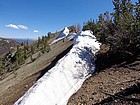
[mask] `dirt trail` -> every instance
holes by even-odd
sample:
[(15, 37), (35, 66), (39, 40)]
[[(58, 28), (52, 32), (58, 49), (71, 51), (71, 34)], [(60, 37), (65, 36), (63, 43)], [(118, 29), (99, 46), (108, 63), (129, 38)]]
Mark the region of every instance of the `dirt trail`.
[(35, 82), (38, 79), (46, 72), (52, 67), (54, 66), (56, 62), (68, 52), (71, 48), (72, 42), (68, 41), (63, 42), (61, 41), (56, 44), (51, 45), (51, 51), (48, 53), (46, 53), (32, 63), (30, 63), (26, 65), (23, 66), (16, 71), (17, 75), (16, 76), (13, 74), (10, 75), (3, 80), (0, 81), (0, 105), (13, 105), (13, 103), (23, 95)]

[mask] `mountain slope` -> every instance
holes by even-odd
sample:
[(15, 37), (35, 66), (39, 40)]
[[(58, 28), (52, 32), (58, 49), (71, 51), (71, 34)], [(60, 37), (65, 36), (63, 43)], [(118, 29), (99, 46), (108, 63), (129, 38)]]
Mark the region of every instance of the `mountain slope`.
[(77, 34), (75, 37), (73, 44), (74, 44), (73, 47), (68, 54), (67, 54), (56, 63), (56, 65), (47, 72), (30, 88), (15, 104), (16, 105), (66, 105), (69, 98), (69, 97), (79, 89), (84, 81), (95, 71), (94, 58), (95, 53), (100, 49), (100, 44), (96, 39), (91, 33), (89, 30), (87, 31), (83, 31)]
[(4, 38), (0, 38), (0, 55), (1, 55), (9, 51), (10, 51), (10, 49), (14, 48), (18, 45), (19, 45), (18, 41), (17, 43), (16, 40)]
[[(35, 81), (41, 77), (44, 73), (48, 71), (48, 69), (49, 69), (54, 66), (57, 61), (67, 53), (70, 49), (69, 46), (70, 47), (72, 44), (72, 42), (66, 40), (65, 42), (61, 41), (57, 42), (57, 44), (53, 44), (49, 47), (51, 47), (51, 50), (48, 54), (47, 52), (42, 55), (37, 59), (34, 62), (25, 64), (21, 66), (18, 70), (15, 71), (16, 75), (12, 73), (7, 77), (2, 80), (0, 80), (0, 91), (1, 89), (0, 96), (0, 105), (13, 105), (17, 99), (18, 99), (33, 85)], [(66, 50), (68, 47), (69, 49), (67, 50)]]

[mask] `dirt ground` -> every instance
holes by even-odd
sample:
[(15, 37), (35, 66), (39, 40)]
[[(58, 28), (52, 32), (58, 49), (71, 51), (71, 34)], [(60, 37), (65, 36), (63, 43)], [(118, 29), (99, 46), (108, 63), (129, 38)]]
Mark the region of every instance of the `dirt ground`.
[(138, 58), (134, 62), (124, 65), (115, 65), (108, 68), (104, 69), (97, 73), (96, 73), (85, 81), (82, 86), (77, 93), (74, 94), (69, 100), (68, 105), (140, 105), (140, 57)]
[(16, 71), (16, 75), (12, 73), (4, 79), (2, 80), (0, 80), (0, 105), (12, 105), (28, 90), (35, 82), (37, 80), (46, 72), (52, 67), (54, 66), (56, 62), (68, 52), (71, 48), (72, 42), (70, 41), (64, 41), (66, 42), (61, 41), (60, 42), (56, 42), (58, 43), (56, 44), (51, 45), (51, 51), (48, 53), (46, 53), (44, 54), (33, 62), (32, 63), (28, 63), (25, 65), (24, 65)]

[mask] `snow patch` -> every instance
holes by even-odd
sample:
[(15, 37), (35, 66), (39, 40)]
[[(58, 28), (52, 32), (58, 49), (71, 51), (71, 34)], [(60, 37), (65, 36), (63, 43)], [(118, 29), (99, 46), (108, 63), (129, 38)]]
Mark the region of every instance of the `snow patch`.
[(51, 69), (43, 76), (26, 92), (14, 105), (66, 105), (70, 96), (76, 92), (80, 88), (83, 83), (95, 70), (94, 58), (94, 54), (100, 49), (100, 43), (96, 41), (96, 38), (92, 34), (90, 31), (83, 31), (79, 33), (74, 37), (74, 43), (73, 47), (68, 54), (67, 54), (61, 59), (57, 62), (56, 66), (55, 66)]
[(77, 33), (70, 33), (72, 34), (68, 34), (66, 37), (66, 39), (70, 40), (73, 39), (74, 39), (74, 38), (76, 34)]
[(61, 32), (60, 34), (51, 44), (55, 43), (60, 40), (66, 37), (69, 33), (69, 30), (66, 26), (63, 30), (62, 34)]

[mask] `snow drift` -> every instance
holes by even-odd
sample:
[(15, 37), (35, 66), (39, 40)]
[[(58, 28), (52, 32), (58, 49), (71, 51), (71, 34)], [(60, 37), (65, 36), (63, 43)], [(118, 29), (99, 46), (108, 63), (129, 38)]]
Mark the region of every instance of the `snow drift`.
[(76, 34), (77, 33), (71, 33), (67, 35), (66, 38), (67, 39), (69, 40), (74, 39), (74, 38)]
[(15, 104), (16, 105), (66, 105), (68, 100), (72, 94), (73, 94), (80, 88), (82, 84), (95, 70), (94, 59), (94, 55), (100, 48), (100, 43), (96, 41), (95, 35), (94, 37), (91, 32), (92, 31), (83, 31), (79, 33), (74, 37), (74, 43), (73, 47), (68, 54), (63, 57), (63, 58), (59, 60), (57, 64), (51, 69), (42, 77), (25, 93)]
[(66, 27), (65, 27), (58, 37), (54, 40), (51, 44), (55, 43), (64, 38), (69, 34), (69, 29)]

